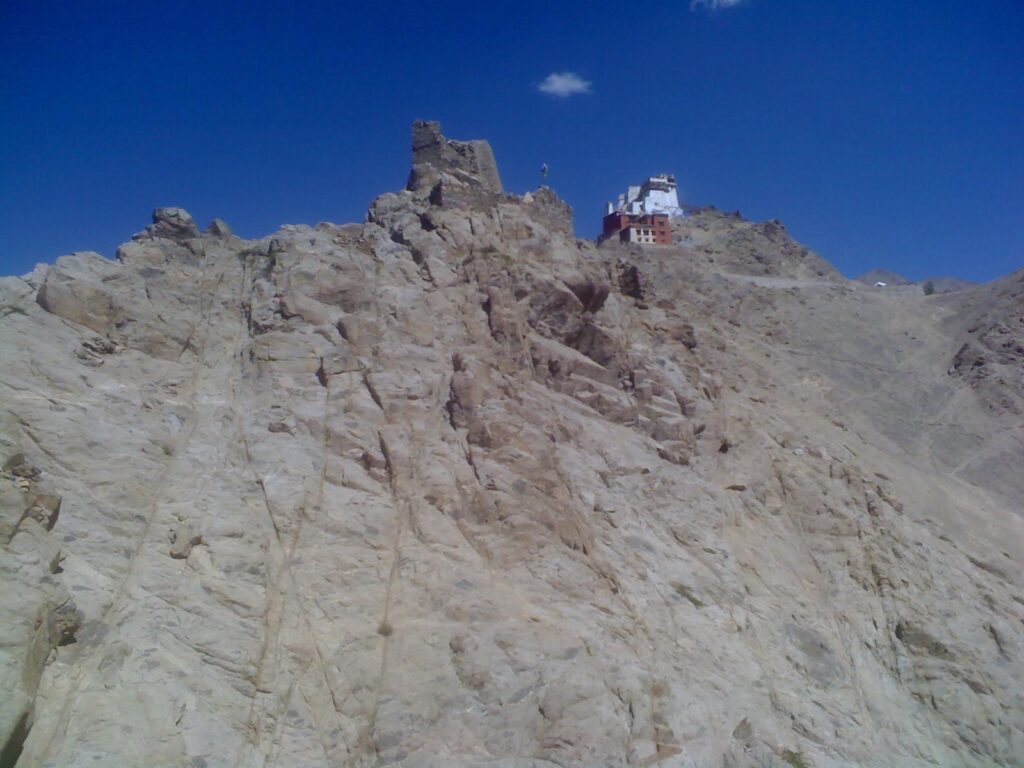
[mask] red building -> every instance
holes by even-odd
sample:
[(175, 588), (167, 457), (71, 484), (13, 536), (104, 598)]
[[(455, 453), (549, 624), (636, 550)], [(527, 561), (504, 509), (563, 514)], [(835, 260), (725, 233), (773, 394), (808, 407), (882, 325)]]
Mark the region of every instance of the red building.
[(621, 242), (630, 243), (668, 245), (672, 244), (672, 238), (668, 214), (661, 213), (634, 215), (617, 211), (607, 214), (603, 219), (603, 230), (600, 240), (606, 240), (612, 237), (618, 236)]

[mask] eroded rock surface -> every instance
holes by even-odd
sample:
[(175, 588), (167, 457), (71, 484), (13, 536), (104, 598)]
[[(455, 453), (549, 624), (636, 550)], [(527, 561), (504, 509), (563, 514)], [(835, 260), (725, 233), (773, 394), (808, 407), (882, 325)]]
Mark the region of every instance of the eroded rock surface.
[(958, 297), (953, 305), (957, 311), (957, 322), (951, 325), (954, 331), (961, 330), (966, 341), (953, 358), (951, 373), (963, 378), (979, 393), (989, 411), (995, 414), (1008, 413), (1018, 417), (1024, 416), (1024, 270), (1019, 270), (1011, 275)]
[[(409, 189), (374, 200), (364, 224), (289, 226), (258, 242), (238, 239), (222, 221), (202, 233), (181, 209), (166, 209), (112, 261), (77, 253), (24, 277), (0, 279), (2, 594), (0, 669), (8, 695), (0, 708), (4, 758), (21, 766), (776, 766), (1011, 766), (1024, 752), (1024, 596), (1019, 466), (1021, 421), (1013, 411), (1000, 417), (1012, 434), (995, 447), (986, 406), (968, 382), (947, 372), (963, 333), (944, 297), (888, 297), (852, 287), (773, 226), (731, 232), (717, 219), (709, 252), (694, 240), (678, 249), (599, 248), (571, 237), (567, 207), (548, 190), (520, 197), (505, 194), (471, 151), (419, 123)], [(983, 477), (967, 470), (971, 458), (990, 448), (1005, 460)], [(744, 263), (769, 248), (755, 271), (719, 269), (704, 256)]]

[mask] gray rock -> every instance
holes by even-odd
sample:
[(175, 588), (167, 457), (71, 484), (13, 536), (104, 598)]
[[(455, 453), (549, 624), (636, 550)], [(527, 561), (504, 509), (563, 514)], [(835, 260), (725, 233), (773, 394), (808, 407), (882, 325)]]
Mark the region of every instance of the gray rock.
[(180, 523), (171, 536), (171, 546), (169, 552), (170, 556), (175, 559), (184, 559), (188, 557), (194, 547), (203, 543), (202, 535), (197, 532), (191, 524), (187, 523)]
[(216, 217), (207, 228), (206, 233), (214, 236), (223, 238), (230, 237), (233, 233), (232, 229), (226, 222)]
[(101, 333), (106, 333), (114, 328), (125, 316), (114, 283), (120, 275), (121, 265), (110, 261), (95, 253), (85, 252), (61, 257), (49, 271), (37, 293), (37, 304), (47, 311)]
[(188, 240), (199, 236), (198, 228), (190, 214), (182, 208), (167, 207), (154, 209), (152, 216), (153, 224), (146, 230), (151, 237), (164, 238), (176, 241)]

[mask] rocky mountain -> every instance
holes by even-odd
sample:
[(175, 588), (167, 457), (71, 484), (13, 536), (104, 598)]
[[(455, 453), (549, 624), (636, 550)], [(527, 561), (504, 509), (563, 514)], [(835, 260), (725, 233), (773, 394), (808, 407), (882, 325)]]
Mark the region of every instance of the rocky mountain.
[(946, 297), (884, 293), (845, 280), (782, 229), (706, 211), (679, 224), (680, 246), (647, 249), (573, 239), (570, 210), (550, 189), (507, 195), (487, 144), (446, 140), (436, 124), (416, 123), (408, 189), (374, 199), (363, 224), (289, 226), (261, 240), (243, 241), (219, 220), (202, 232), (182, 209), (162, 209), (112, 260), (81, 252), (0, 283), (0, 452), (0, 560), (5, 588), (0, 599), (0, 764), (7, 766), (729, 766), (1010, 766), (1024, 754), (1024, 554), (1020, 275)]

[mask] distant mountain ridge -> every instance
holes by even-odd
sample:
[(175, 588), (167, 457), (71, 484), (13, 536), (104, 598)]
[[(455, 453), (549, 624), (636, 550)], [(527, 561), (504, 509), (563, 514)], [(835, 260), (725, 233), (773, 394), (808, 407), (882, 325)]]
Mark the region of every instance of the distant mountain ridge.
[(859, 282), (869, 285), (874, 285), (878, 282), (883, 282), (887, 284), (896, 286), (917, 285), (924, 286), (931, 281), (935, 293), (947, 293), (966, 289), (978, 284), (976, 282), (952, 276), (943, 276), (929, 277), (919, 281), (912, 281), (900, 274), (886, 269), (873, 269), (853, 279)]

